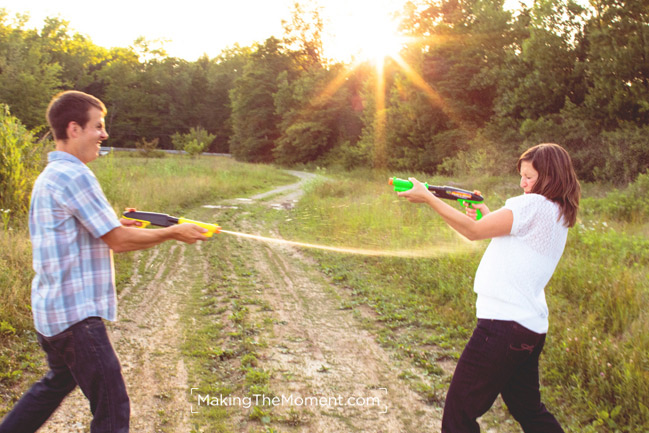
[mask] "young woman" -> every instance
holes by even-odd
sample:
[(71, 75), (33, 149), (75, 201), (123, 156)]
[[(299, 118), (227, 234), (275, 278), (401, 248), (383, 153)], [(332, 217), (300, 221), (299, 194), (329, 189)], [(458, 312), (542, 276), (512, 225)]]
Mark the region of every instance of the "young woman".
[(555, 417), (547, 411), (540, 398), (538, 362), (548, 328), (548, 310), (544, 290), (553, 273), (564, 250), (568, 229), (575, 225), (580, 196), (580, 187), (569, 155), (561, 146), (554, 144), (540, 144), (529, 149), (520, 157), (517, 165), (524, 194), (507, 200), (502, 209), (492, 212), (483, 204), (475, 205), (484, 216), (477, 222), (475, 209), (467, 208), (466, 215), (431, 194), (423, 184), (412, 178), (413, 189), (397, 194), (414, 203), (426, 203), (437, 212), (452, 228), (471, 240), (492, 239), (484, 254), (475, 276), (477, 325), (458, 362), (446, 399), (442, 424), (442, 433), (471, 433), (480, 431), (477, 419), (487, 411), (500, 393), (511, 413), (526, 433), (545, 433), (564, 432)]

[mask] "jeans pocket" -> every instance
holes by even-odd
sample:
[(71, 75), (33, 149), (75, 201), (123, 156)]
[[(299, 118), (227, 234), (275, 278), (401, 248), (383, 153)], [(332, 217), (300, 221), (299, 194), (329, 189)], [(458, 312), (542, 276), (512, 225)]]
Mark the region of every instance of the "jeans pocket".
[(543, 338), (543, 334), (537, 334), (518, 325), (516, 331), (512, 333), (511, 339), (508, 346), (508, 356), (517, 361), (525, 360), (535, 353), (538, 353), (539, 345), (542, 349)]
[(535, 346), (524, 343), (521, 343), (519, 346), (515, 344), (510, 344), (509, 349), (515, 352), (528, 352), (528, 355), (532, 353), (535, 347)]
[(64, 352), (63, 354), (64, 360), (68, 368), (72, 369), (75, 367), (76, 357), (74, 346), (73, 344), (72, 344), (67, 347), (66, 347)]

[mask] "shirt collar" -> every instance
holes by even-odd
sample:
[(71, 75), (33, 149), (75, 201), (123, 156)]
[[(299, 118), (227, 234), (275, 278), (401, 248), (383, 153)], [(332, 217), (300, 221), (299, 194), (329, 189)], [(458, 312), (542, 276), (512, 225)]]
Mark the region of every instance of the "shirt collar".
[(62, 151), (53, 151), (48, 154), (48, 162), (54, 162), (52, 161), (62, 160), (80, 164), (84, 163), (81, 161), (75, 156), (69, 153)]

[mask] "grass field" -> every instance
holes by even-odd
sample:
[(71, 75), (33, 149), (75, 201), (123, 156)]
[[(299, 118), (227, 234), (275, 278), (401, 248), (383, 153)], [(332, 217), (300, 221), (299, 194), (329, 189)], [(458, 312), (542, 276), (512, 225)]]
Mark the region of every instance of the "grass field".
[[(432, 404), (441, 404), (450, 378), (439, 365), (456, 361), (475, 323), (473, 277), (488, 240), (470, 244), (451, 231), (428, 208), (399, 200), (387, 184), (387, 173), (358, 172), (331, 174), (310, 185), (297, 207), (287, 214), (266, 212), (261, 227), (277, 227), (284, 238), (300, 241), (377, 250), (417, 250), (429, 256), (416, 258), (358, 256), (309, 250), (323, 273), (349, 295), (344, 308), (352, 310), (370, 309), (373, 313), (371, 325), (383, 345), (410, 359), (425, 373), (433, 385), (425, 385), (406, 370), (402, 375)], [(646, 306), (649, 302), (649, 226), (647, 222), (649, 195), (649, 176), (644, 176), (627, 188), (618, 191), (599, 185), (585, 185), (579, 224), (570, 231), (566, 251), (546, 291), (551, 312), (550, 328), (541, 366), (544, 399), (569, 432), (649, 432), (649, 318)], [(146, 159), (108, 157), (90, 164), (116, 211), (128, 207), (179, 215), (197, 204), (252, 194), (292, 180), (289, 175), (270, 167), (237, 163), (225, 158), (182, 158)], [(29, 304), (31, 253), (24, 221), (11, 221), (11, 230), (0, 231), (0, 295), (4, 301), (0, 314), (0, 394), (5, 398), (17, 394), (36, 371), (41, 357), (33, 336)], [(459, 187), (482, 190), (491, 209), (497, 209), (509, 197), (520, 193), (515, 176), (466, 180), (453, 179)], [(118, 255), (119, 281), (129, 280), (129, 254)], [(431, 183), (451, 184), (452, 179), (419, 177)], [(264, 385), (263, 379), (251, 377), (250, 384)], [(238, 323), (237, 309), (229, 319)], [(252, 348), (247, 362), (254, 363)]]
[[(545, 399), (570, 432), (649, 432), (649, 314), (645, 307), (649, 301), (649, 240), (646, 221), (647, 175), (625, 190), (607, 193), (596, 185), (586, 185), (580, 222), (570, 232), (564, 255), (546, 291), (551, 314), (548, 338), (542, 359), (542, 382)], [(355, 296), (354, 305), (370, 305), (384, 325), (381, 337), (383, 343), (412, 358), (432, 376), (438, 376), (438, 385), (420, 390), (435, 402), (442, 397), (448, 380), (437, 366), (440, 361), (458, 357), (475, 324), (474, 309), (473, 277), (487, 241), (478, 242), (474, 249), (468, 251), (456, 237), (457, 252), (424, 259), (374, 258), (315, 253), (324, 272)], [(284, 226), (283, 235), (315, 242), (372, 243), (388, 246), (392, 249), (429, 247), (441, 244), (448, 246), (451, 234), (430, 209), (398, 200), (385, 184), (387, 177), (358, 173), (344, 175), (312, 186), (294, 212), (294, 218), (301, 223)], [(481, 179), (475, 184), (459, 185), (484, 192), (491, 209), (497, 209), (508, 196), (520, 194), (517, 177), (497, 179)], [(429, 183), (440, 184), (450, 180), (432, 178)]]

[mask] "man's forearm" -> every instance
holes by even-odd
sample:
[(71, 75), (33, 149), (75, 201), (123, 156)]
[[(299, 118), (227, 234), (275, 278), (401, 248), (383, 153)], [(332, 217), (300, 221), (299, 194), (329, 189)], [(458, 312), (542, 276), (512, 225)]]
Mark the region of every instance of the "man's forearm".
[(163, 242), (174, 238), (174, 227), (165, 228), (153, 230), (148, 230), (121, 226), (116, 228), (102, 237), (112, 250), (118, 253), (146, 249), (157, 245)]

